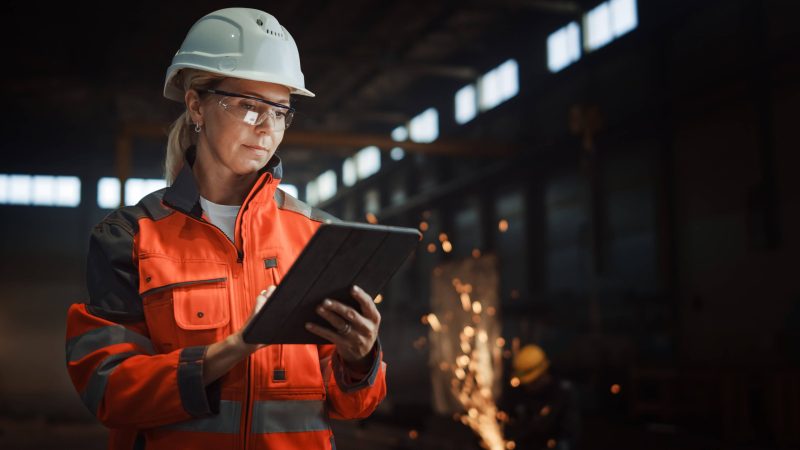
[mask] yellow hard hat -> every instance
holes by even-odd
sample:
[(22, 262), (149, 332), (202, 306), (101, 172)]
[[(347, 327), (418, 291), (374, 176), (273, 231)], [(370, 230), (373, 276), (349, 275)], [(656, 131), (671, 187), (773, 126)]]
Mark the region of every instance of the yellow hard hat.
[(544, 351), (537, 345), (530, 344), (525, 346), (518, 352), (513, 361), (514, 375), (519, 379), (522, 384), (527, 384), (532, 382), (546, 372), (549, 367), (549, 361)]

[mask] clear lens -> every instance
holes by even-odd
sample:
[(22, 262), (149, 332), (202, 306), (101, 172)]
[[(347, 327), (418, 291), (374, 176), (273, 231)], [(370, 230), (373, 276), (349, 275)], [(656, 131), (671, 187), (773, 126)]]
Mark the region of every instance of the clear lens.
[(261, 125), (268, 118), (272, 121), (271, 124), (275, 129), (282, 130), (286, 129), (291, 123), (293, 113), (286, 109), (272, 106), (251, 99), (232, 97), (224, 97), (221, 102), (221, 105), (236, 118), (250, 125), (257, 126)]

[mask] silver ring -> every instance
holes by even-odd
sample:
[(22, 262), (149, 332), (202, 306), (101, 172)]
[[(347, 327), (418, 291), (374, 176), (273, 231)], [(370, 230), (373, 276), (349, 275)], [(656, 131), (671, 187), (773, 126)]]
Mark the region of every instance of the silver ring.
[(345, 326), (340, 330), (339, 329), (339, 334), (343, 335), (345, 336), (349, 334), (351, 330), (351, 325), (349, 322), (345, 322)]

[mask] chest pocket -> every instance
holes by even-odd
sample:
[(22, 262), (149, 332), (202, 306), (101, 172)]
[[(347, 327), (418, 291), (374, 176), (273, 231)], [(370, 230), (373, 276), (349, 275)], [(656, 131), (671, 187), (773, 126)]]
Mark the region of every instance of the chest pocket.
[(140, 294), (143, 300), (146, 321), (152, 338), (157, 347), (166, 352), (179, 348), (196, 345), (205, 345), (218, 341), (227, 335), (230, 322), (230, 307), (228, 277), (228, 265), (222, 262), (190, 260), (177, 260), (162, 256), (140, 257)]

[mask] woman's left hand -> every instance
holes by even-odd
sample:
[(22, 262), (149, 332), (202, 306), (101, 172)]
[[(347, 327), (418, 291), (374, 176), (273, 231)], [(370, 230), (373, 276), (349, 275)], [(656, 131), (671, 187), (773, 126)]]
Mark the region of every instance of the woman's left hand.
[(371, 361), (370, 354), (376, 341), (381, 318), (372, 298), (358, 286), (353, 286), (350, 293), (360, 306), (360, 312), (353, 308), (333, 299), (325, 299), (317, 309), (317, 313), (329, 322), (336, 332), (312, 323), (307, 323), (306, 328), (311, 332), (330, 341), (336, 345), (339, 354), (349, 367), (358, 370), (367, 370)]

